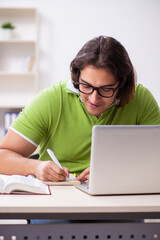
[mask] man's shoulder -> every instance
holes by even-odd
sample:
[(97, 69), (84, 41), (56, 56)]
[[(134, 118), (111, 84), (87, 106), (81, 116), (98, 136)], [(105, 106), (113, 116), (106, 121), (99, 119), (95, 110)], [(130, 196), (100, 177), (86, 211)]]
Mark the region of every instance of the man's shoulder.
[(133, 106), (132, 107), (140, 109), (140, 105), (141, 107), (141, 108), (147, 105), (150, 105), (151, 102), (154, 106), (155, 105), (157, 104), (155, 99), (154, 97), (148, 88), (141, 84), (136, 84), (135, 87), (135, 91), (134, 95), (129, 104), (126, 105), (129, 107)]
[(139, 83), (138, 82), (135, 86), (135, 92), (142, 92), (147, 90), (147, 88), (143, 85)]
[(68, 80), (65, 81), (57, 82), (41, 90), (37, 96), (40, 98), (47, 99), (58, 97), (63, 93), (66, 92), (66, 88)]
[(135, 89), (135, 97), (146, 99), (148, 98), (152, 98), (153, 96), (149, 89), (143, 85), (141, 84), (136, 84)]
[(67, 84), (69, 80), (64, 80), (66, 81), (61, 81), (54, 83), (51, 85), (43, 89), (42, 91), (47, 92), (51, 92), (56, 90), (57, 91), (62, 90), (60, 89), (65, 90), (67, 86)]

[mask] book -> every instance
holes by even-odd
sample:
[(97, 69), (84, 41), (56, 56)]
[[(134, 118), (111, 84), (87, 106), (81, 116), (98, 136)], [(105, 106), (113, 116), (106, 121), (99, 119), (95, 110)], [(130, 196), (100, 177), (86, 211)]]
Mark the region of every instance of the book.
[(35, 56), (27, 56), (27, 58), (26, 56), (22, 62), (21, 71), (25, 73), (32, 73), (34, 71), (35, 63)]
[(74, 174), (71, 174), (70, 172), (69, 177), (69, 178), (66, 177), (65, 181), (54, 182), (52, 181), (44, 181), (42, 182), (50, 186), (55, 186), (66, 185), (70, 186), (68, 185), (79, 185), (82, 183), (80, 181), (76, 181), (74, 180), (75, 178)]
[(35, 194), (50, 194), (50, 191), (49, 186), (47, 186), (38, 179), (34, 177), (31, 175), (27, 176), (17, 175), (8, 175), (0, 174), (0, 193), (3, 194), (9, 194), (13, 193), (20, 194), (28, 194), (26, 193)]
[(30, 59), (28, 67), (28, 72), (30, 72), (34, 69), (33, 68), (35, 60), (35, 57), (33, 55)]
[(4, 115), (4, 134), (6, 134), (10, 126), (17, 117), (18, 117), (19, 113), (20, 112), (5, 112)]

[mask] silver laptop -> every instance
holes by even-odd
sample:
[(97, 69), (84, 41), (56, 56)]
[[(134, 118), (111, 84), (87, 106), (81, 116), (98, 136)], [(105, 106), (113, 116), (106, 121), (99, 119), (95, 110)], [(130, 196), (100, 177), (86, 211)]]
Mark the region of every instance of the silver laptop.
[(74, 186), (92, 195), (136, 194), (160, 193), (160, 125), (154, 126), (130, 125), (120, 126), (116, 125), (112, 126), (102, 125), (94, 126), (92, 132), (91, 158), (90, 167), (90, 178), (89, 183), (83, 183), (79, 185)]

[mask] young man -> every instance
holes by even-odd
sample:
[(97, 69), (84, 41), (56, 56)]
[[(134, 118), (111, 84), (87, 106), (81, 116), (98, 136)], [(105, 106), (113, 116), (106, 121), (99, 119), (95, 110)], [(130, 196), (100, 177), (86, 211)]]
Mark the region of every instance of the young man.
[[(135, 83), (135, 76), (133, 67), (129, 57), (124, 47), (116, 40), (110, 37), (101, 36), (91, 40), (85, 44), (71, 63), (71, 80), (60, 82), (41, 91), (33, 101), (22, 111), (17, 119), (12, 125), (0, 145), (0, 173), (9, 174), (33, 175), (42, 180), (62, 181), (70, 172), (76, 172), (79, 176), (76, 180), (84, 180), (89, 179), (90, 152), (92, 127), (95, 125), (125, 125), (129, 124), (136, 125), (160, 125), (160, 112), (159, 107), (149, 90), (141, 85)], [(62, 171), (50, 158), (47, 152), (47, 147), (52, 150), (63, 167)], [(34, 151), (40, 145), (39, 160), (34, 160), (28, 158)]]

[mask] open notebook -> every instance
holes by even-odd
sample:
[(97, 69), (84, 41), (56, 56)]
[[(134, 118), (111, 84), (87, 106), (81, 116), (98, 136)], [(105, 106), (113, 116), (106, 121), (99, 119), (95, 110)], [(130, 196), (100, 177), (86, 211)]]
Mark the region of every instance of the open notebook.
[(65, 181), (54, 182), (52, 181), (44, 181), (42, 182), (50, 186), (55, 186), (58, 185), (56, 186), (65, 185), (69, 185), (67, 186), (72, 185), (79, 185), (82, 183), (80, 181), (76, 181), (74, 180), (75, 178), (74, 174), (71, 174), (70, 172), (69, 177), (70, 178), (66, 178)]
[(160, 172), (159, 174), (160, 166), (160, 126), (145, 126), (139, 125), (133, 126), (129, 125), (125, 126), (104, 126), (94, 126), (92, 133), (91, 159), (90, 166), (90, 177), (89, 184), (84, 183), (75, 187), (84, 191), (92, 195), (124, 194), (137, 194), (156, 193), (160, 193)]

